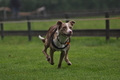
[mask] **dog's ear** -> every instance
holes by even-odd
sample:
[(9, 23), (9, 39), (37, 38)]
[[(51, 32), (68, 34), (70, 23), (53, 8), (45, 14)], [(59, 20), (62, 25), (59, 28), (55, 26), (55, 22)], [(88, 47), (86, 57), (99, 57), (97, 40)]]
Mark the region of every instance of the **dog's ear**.
[(59, 30), (62, 25), (62, 21), (58, 21), (57, 24), (58, 26), (58, 28)]
[(75, 23), (75, 21), (69, 21), (69, 23), (73, 26)]
[(58, 21), (57, 24), (57, 25), (61, 26), (62, 25), (62, 21)]

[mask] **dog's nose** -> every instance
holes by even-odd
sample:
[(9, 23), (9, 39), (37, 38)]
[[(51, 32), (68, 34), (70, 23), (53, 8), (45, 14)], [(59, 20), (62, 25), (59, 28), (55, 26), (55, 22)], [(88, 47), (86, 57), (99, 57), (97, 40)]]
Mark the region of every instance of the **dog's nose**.
[(72, 34), (72, 31), (69, 31), (69, 34)]
[(70, 35), (72, 32), (73, 31), (69, 31)]

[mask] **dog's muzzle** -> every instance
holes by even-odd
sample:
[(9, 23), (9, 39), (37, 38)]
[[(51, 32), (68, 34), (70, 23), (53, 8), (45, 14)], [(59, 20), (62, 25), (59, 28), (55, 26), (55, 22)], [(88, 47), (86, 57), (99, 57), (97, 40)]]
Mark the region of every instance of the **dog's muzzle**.
[(74, 32), (70, 31), (66, 34), (65, 35), (69, 37), (73, 35), (73, 33)]

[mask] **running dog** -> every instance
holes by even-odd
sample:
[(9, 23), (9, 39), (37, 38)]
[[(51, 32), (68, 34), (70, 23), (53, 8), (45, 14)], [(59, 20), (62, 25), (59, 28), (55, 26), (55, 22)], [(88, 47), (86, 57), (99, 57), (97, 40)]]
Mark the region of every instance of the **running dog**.
[[(39, 37), (42, 41), (44, 44), (44, 48), (42, 52), (43, 52), (46, 57), (47, 61), (52, 65), (54, 65), (54, 63), (53, 56), (55, 51), (61, 51), (60, 59), (59, 61), (58, 68), (61, 68), (61, 66), (63, 58), (64, 58), (66, 62), (68, 65), (72, 65), (73, 64), (69, 61), (68, 57), (68, 53), (70, 46), (70, 38), (73, 33), (72, 29), (74, 24), (76, 23), (74, 21), (70, 21), (67, 23), (63, 23), (62, 21), (58, 21), (56, 24), (56, 25), (51, 26), (48, 31), (46, 35), (46, 38), (44, 38), (39, 35)], [(47, 53), (47, 49), (50, 48), (50, 57)]]

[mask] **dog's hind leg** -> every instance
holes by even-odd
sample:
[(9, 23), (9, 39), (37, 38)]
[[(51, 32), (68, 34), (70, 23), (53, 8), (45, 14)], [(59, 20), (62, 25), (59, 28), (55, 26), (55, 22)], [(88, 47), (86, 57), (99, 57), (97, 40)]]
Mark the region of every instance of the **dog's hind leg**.
[(45, 46), (42, 52), (43, 52), (46, 57), (47, 61), (50, 62), (50, 57), (47, 53), (48, 46)]

